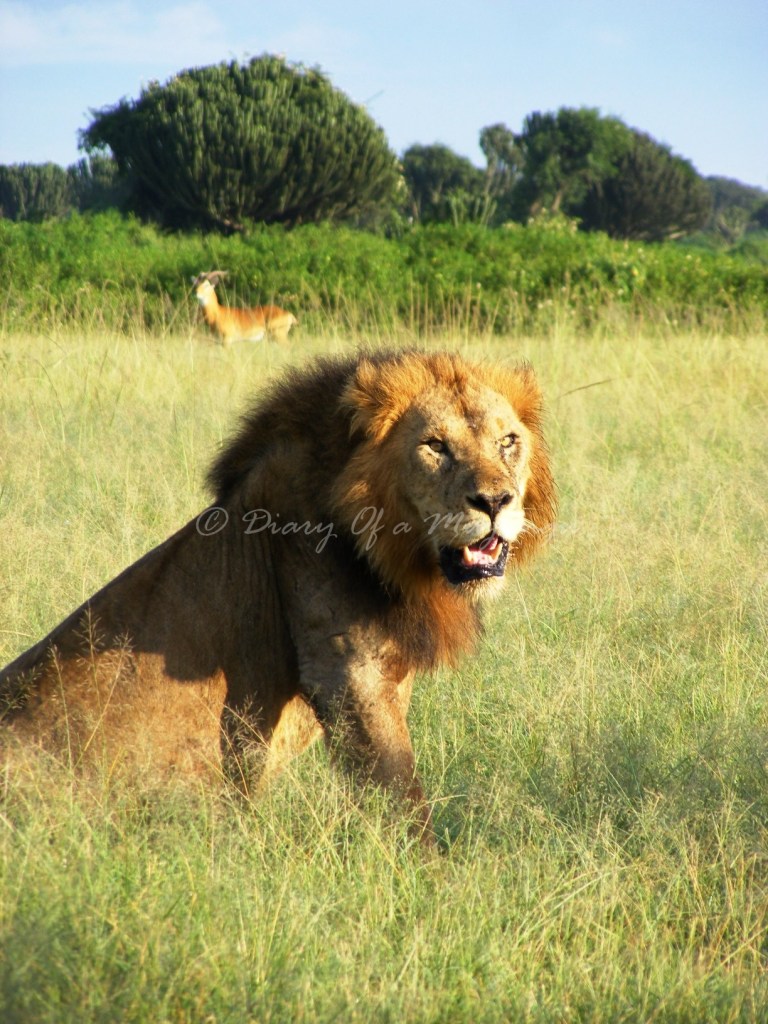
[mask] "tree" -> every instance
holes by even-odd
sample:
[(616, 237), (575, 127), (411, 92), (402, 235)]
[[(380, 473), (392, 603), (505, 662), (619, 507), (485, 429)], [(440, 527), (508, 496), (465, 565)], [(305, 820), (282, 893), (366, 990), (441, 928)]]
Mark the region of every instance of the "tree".
[(590, 189), (613, 173), (618, 161), (631, 145), (631, 130), (617, 118), (601, 116), (598, 110), (589, 108), (562, 108), (555, 113), (533, 112), (526, 117), (521, 134), (515, 137), (516, 151), (519, 155), (520, 174), (513, 191), (513, 205), (516, 216), (522, 221), (546, 208), (553, 212), (568, 212), (583, 201)]
[(522, 173), (523, 157), (515, 135), (504, 123), (498, 123), (481, 129), (479, 143), (487, 162), (486, 177), (486, 188), (496, 205), (496, 221), (503, 222), (512, 218), (514, 211), (514, 189)]
[(120, 174), (115, 159), (94, 153), (90, 158), (83, 159), (67, 168), (67, 172), (70, 178), (75, 205), (79, 211), (100, 211), (124, 206), (128, 197), (128, 185)]
[(73, 192), (67, 171), (59, 165), (50, 162), (41, 164), (26, 163), (0, 166), (0, 217), (16, 221), (40, 221), (67, 213), (73, 207)]
[(398, 165), (382, 131), (364, 110), (335, 88), (319, 70), (289, 64), (280, 58), (266, 55), (243, 64), (233, 62), (183, 71), (164, 85), (150, 84), (136, 101), (121, 100), (117, 105), (93, 112), (94, 120), (82, 136), (81, 143), (90, 153), (108, 147), (132, 186), (131, 204), (139, 212), (152, 215), (172, 226), (201, 225), (236, 231), (248, 220), (294, 224), (351, 217), (390, 198), (399, 180)]
[(768, 206), (768, 193), (760, 187), (746, 185), (736, 180), (724, 177), (711, 176), (706, 179), (712, 198), (712, 212), (706, 227), (717, 234), (728, 244), (734, 244), (751, 228), (766, 227), (765, 211)]
[(474, 166), (468, 158), (461, 156), (443, 144), (413, 145), (403, 154), (402, 161), (403, 175), (409, 191), (408, 207), (410, 215), (417, 221), (424, 222), (483, 220), (488, 211), (488, 199), (486, 191), (486, 177), (482, 170)]
[(756, 228), (763, 230), (768, 230), (768, 200), (754, 210), (751, 217), (751, 223)]
[(697, 173), (690, 162), (676, 155), (644, 133), (633, 132), (631, 148), (619, 158), (614, 171), (592, 184), (583, 202), (573, 210), (586, 230), (601, 230), (616, 238), (655, 241), (680, 237), (699, 229), (706, 223), (711, 211), (711, 195), (706, 183)]
[(545, 209), (577, 218), (583, 230), (603, 230), (614, 237), (650, 240), (678, 237), (695, 231), (705, 223), (711, 206), (708, 187), (689, 162), (645, 134), (634, 130), (615, 117), (602, 117), (598, 110), (562, 108), (554, 113), (533, 112), (526, 117), (521, 134), (514, 135), (502, 125), (491, 126), (481, 132), (481, 144), (488, 158), (488, 175), (499, 178), (500, 166), (510, 192), (499, 202), (513, 218), (524, 221)]

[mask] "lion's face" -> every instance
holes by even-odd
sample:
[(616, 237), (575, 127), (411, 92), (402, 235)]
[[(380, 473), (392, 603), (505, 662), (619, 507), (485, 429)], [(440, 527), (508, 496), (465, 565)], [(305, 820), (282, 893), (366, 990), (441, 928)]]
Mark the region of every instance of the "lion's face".
[(530, 433), (504, 397), (487, 387), (473, 386), (459, 396), (443, 387), (420, 397), (393, 431), (391, 442), (403, 463), (404, 501), (412, 505), (417, 515), (413, 528), (418, 530), (447, 581), (454, 586), (498, 581), (504, 575), (510, 543), (516, 540), (525, 526), (524, 496), (527, 482), (530, 445)]
[(475, 368), (452, 356), (417, 357), (406, 355), (382, 368), (363, 362), (343, 401), (352, 414), (352, 430), (365, 436), (336, 485), (335, 510), (355, 534), (358, 550), (388, 582), (411, 594), (439, 584), (474, 600), (498, 590), (509, 560), (522, 561), (540, 542), (554, 515), (554, 493), (539, 422), (540, 393), (529, 369)]

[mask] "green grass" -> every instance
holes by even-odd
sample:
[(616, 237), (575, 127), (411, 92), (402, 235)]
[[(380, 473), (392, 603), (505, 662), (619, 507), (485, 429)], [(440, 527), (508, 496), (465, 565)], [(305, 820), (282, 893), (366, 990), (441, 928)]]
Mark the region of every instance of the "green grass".
[[(549, 434), (561, 496), (560, 524), (552, 548), (489, 609), (487, 637), (460, 670), (421, 679), (410, 720), (425, 786), (434, 799), (445, 853), (432, 859), (413, 846), (379, 793), (359, 798), (314, 749), (259, 803), (241, 804), (225, 793), (140, 792), (102, 780), (85, 781), (48, 765), (5, 777), (0, 813), (0, 1019), (11, 1022), (127, 1021), (232, 1022), (763, 1021), (768, 1013), (768, 570), (767, 347), (761, 334), (730, 337), (713, 330), (575, 335), (564, 329), (533, 339), (458, 335), (435, 340), (485, 360), (531, 358), (547, 394)], [(295, 334), (290, 345), (218, 348), (191, 334), (82, 335), (54, 330), (45, 335), (0, 334), (0, 663), (31, 644), (93, 590), (204, 507), (204, 468), (260, 380), (318, 352), (354, 347), (347, 336)]]

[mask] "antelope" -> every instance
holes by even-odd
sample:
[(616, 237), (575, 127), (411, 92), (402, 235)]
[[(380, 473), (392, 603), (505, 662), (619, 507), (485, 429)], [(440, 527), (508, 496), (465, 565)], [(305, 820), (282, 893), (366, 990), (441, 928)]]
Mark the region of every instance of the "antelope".
[(235, 341), (255, 341), (262, 340), (266, 334), (274, 336), (278, 341), (285, 341), (291, 328), (297, 321), (293, 314), (273, 305), (258, 306), (251, 308), (239, 308), (223, 306), (219, 304), (215, 289), (220, 280), (228, 272), (218, 270), (199, 274), (193, 281), (194, 291), (201, 305), (205, 320), (216, 332), (225, 346)]

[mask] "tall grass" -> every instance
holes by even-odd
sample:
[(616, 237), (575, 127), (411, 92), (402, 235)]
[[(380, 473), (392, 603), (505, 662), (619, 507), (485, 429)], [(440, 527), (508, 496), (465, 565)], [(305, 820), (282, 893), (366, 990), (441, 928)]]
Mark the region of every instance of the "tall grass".
[[(467, 329), (435, 341), (487, 360), (531, 359), (548, 396), (548, 425), (563, 509), (551, 550), (488, 611), (486, 638), (459, 672), (439, 672), (418, 684), (410, 721), (426, 787), (433, 796), (445, 853), (430, 859), (415, 848), (379, 793), (360, 798), (313, 750), (258, 804), (242, 804), (221, 792), (144, 792), (43, 765), (5, 776), (0, 818), (0, 1019), (11, 1021), (419, 1021), (762, 1021), (768, 1011), (768, 696), (767, 349), (760, 334), (732, 337), (713, 329), (579, 335), (559, 325), (537, 338), (474, 337)], [(295, 334), (289, 346), (214, 347), (188, 332), (154, 335), (48, 334), (0, 334), (0, 662), (28, 646), (78, 602), (204, 506), (203, 470), (260, 380), (320, 352), (354, 346), (348, 336)]]

